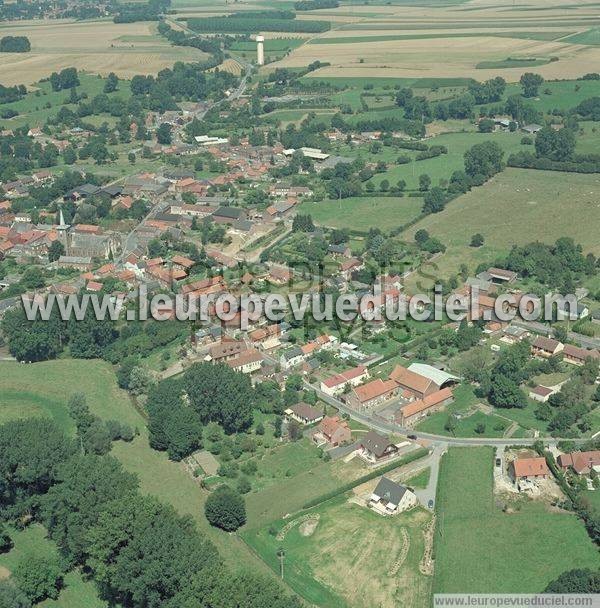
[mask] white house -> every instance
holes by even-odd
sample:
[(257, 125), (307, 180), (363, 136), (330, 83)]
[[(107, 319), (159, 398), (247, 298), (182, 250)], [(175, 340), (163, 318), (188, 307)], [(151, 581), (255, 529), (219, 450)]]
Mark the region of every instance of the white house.
[(405, 511), (417, 505), (418, 501), (414, 493), (404, 486), (396, 483), (385, 477), (382, 477), (370, 497), (368, 503), (373, 510), (383, 515), (391, 515)]

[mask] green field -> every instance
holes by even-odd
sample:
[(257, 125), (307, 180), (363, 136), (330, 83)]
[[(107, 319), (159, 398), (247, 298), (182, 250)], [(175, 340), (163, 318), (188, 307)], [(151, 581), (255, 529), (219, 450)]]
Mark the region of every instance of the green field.
[[(0, 555), (0, 569), (7, 569), (1, 573), (5, 575), (14, 570), (19, 563), (33, 556), (52, 558), (58, 558), (58, 550), (54, 542), (47, 538), (45, 529), (36, 523), (22, 530), (8, 529), (14, 545), (10, 552)], [(63, 587), (57, 600), (47, 600), (35, 605), (41, 608), (105, 608), (109, 604), (99, 599), (93, 581), (85, 581), (79, 571), (73, 570), (66, 575), (63, 582)]]
[(516, 510), (509, 514), (503, 512), (495, 502), (492, 487), (493, 448), (452, 448), (442, 457), (437, 496), (436, 564), (434, 580), (434, 592), (455, 593), (533, 593), (542, 591), (548, 583), (564, 571), (576, 568), (598, 568), (598, 552), (587, 535), (583, 525), (572, 513), (551, 511), (543, 503), (524, 499), (514, 505)]
[[(600, 178), (595, 175), (588, 175), (516, 169), (507, 169), (484, 185), (449, 203), (442, 213), (430, 215), (416, 223), (403, 236), (408, 240), (412, 240), (417, 229), (425, 229), (438, 238), (448, 247), (447, 251), (427, 267), (426, 274), (438, 277), (447, 277), (457, 272), (464, 262), (472, 271), (481, 262), (492, 262), (499, 256), (507, 254), (513, 245), (523, 245), (536, 240), (551, 244), (563, 236), (569, 236), (582, 245), (586, 252), (600, 253), (597, 227), (600, 223), (600, 207), (597, 202), (597, 194), (600, 190)], [(476, 249), (469, 247), (471, 236), (479, 232), (485, 237), (485, 245)], [(423, 285), (431, 283), (431, 279), (415, 276), (410, 279)], [(409, 288), (414, 288), (410, 280)]]
[(591, 45), (596, 46), (600, 45), (600, 28), (596, 27), (583, 32), (576, 33), (563, 39), (562, 41), (572, 44)]
[(423, 204), (421, 198), (397, 197), (355, 197), (343, 199), (339, 201), (327, 200), (316, 202), (307, 201), (301, 204), (298, 212), (310, 214), (316, 223), (337, 228), (348, 228), (361, 231), (367, 231), (372, 227), (383, 227), (390, 228), (403, 225), (419, 216)]
[[(428, 512), (418, 509), (392, 517), (383, 517), (362, 506), (348, 502), (346, 496), (340, 496), (304, 513), (317, 525), (313, 531), (306, 528), (298, 514), (292, 518), (277, 521), (257, 530), (249, 530), (243, 533), (243, 538), (275, 572), (279, 572), (280, 565), (277, 555), (278, 549), (284, 548), (284, 580), (310, 603), (329, 608), (342, 608), (346, 606), (360, 608), (426, 607), (429, 603), (431, 579), (418, 571), (424, 545), (422, 527), (430, 518)], [(277, 539), (276, 534), (287, 524), (289, 528), (283, 539)]]

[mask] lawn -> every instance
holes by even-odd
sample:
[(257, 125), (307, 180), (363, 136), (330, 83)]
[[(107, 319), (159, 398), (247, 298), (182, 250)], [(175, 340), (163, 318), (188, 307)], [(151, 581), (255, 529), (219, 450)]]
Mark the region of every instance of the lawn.
[(337, 228), (350, 228), (354, 230), (367, 231), (372, 227), (381, 227), (390, 228), (403, 225), (419, 216), (422, 205), (422, 199), (418, 198), (378, 197), (355, 197), (343, 199), (339, 201), (326, 200), (319, 202), (305, 201), (299, 208), (299, 213), (309, 213), (316, 223)]
[[(9, 573), (13, 571), (21, 561), (33, 556), (48, 557), (58, 557), (58, 550), (54, 542), (47, 538), (46, 531), (41, 525), (34, 524), (22, 530), (9, 529), (9, 533), (13, 541), (14, 545), (10, 552), (0, 555), (0, 570), (6, 569)], [(64, 585), (57, 600), (47, 600), (35, 605), (41, 608), (103, 608), (109, 605), (98, 598), (95, 585), (92, 581), (85, 581), (78, 570), (72, 570), (64, 577)], [(7, 572), (0, 572), (0, 574), (7, 574)]]
[[(516, 169), (507, 169), (482, 186), (449, 203), (442, 213), (430, 215), (418, 222), (403, 235), (406, 240), (412, 240), (416, 231), (422, 229), (439, 238), (449, 249), (426, 269), (428, 274), (440, 278), (448, 277), (458, 271), (464, 262), (472, 272), (479, 263), (492, 262), (498, 257), (507, 254), (513, 245), (523, 245), (536, 240), (551, 244), (563, 236), (570, 236), (583, 246), (585, 252), (600, 253), (600, 242), (597, 228), (600, 223), (600, 206), (598, 202), (600, 176)], [(471, 236), (479, 232), (484, 236), (485, 245), (475, 249), (469, 246)], [(432, 283), (431, 279), (421, 273), (410, 278), (408, 288), (414, 288), (411, 282)]]
[(598, 568), (598, 552), (587, 535), (583, 525), (572, 513), (552, 511), (541, 502), (527, 501), (519, 502), (515, 511), (509, 514), (502, 511), (495, 502), (492, 482), (493, 449), (488, 447), (474, 448), (452, 448), (442, 457), (437, 495), (438, 524), (436, 529), (434, 593), (533, 593), (542, 591), (548, 583), (564, 571), (576, 568)]
[(431, 471), (429, 467), (424, 469), (420, 472), (404, 481), (404, 485), (414, 488), (418, 488), (421, 489), (426, 488), (429, 482), (430, 476)]
[[(284, 580), (310, 603), (331, 608), (350, 606), (357, 608), (392, 608), (397, 606), (424, 607), (429, 604), (431, 579), (419, 572), (419, 563), (423, 555), (424, 542), (422, 528), (431, 518), (424, 510), (418, 509), (393, 517), (382, 517), (362, 506), (348, 502), (346, 496), (340, 496), (304, 513), (309, 522), (303, 522), (300, 514), (293, 519), (279, 520), (258, 530), (244, 532), (243, 537), (274, 571), (279, 572), (280, 564), (276, 552), (281, 548), (285, 551), (284, 564)], [(287, 529), (282, 539), (276, 536), (285, 525)]]

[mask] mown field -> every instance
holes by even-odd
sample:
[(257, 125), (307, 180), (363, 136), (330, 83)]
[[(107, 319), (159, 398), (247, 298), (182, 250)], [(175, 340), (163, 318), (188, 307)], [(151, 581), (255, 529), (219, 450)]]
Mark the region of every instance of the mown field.
[(572, 513), (553, 511), (543, 503), (525, 500), (515, 505), (516, 511), (509, 514), (501, 511), (494, 498), (492, 486), (493, 448), (452, 448), (442, 457), (436, 507), (438, 516), (435, 547), (436, 564), (433, 587), (434, 593), (533, 593), (542, 591), (549, 582), (565, 571), (575, 568), (598, 568), (597, 551), (587, 534), (583, 525)]
[[(284, 580), (311, 603), (332, 608), (352, 607), (361, 608), (393, 608), (400, 605), (408, 607), (424, 607), (429, 605), (431, 578), (420, 573), (419, 563), (423, 555), (424, 543), (422, 528), (432, 517), (420, 508), (394, 517), (384, 518), (362, 506), (349, 502), (346, 496), (340, 496), (306, 512), (309, 522), (302, 522), (300, 513), (291, 519), (280, 520), (257, 530), (247, 530), (242, 536), (274, 571), (280, 572), (280, 564), (277, 553), (280, 548), (284, 550)], [(287, 524), (288, 528), (282, 540), (276, 536)]]
[(298, 211), (302, 213), (309, 213), (315, 222), (322, 225), (340, 228), (348, 228), (360, 231), (367, 231), (372, 227), (383, 227), (390, 228), (403, 225), (419, 216), (423, 202), (421, 198), (400, 197), (385, 197), (370, 196), (366, 197), (356, 197), (343, 199), (339, 201), (327, 200), (316, 202), (309, 201), (302, 203)]
[[(563, 236), (573, 237), (588, 252), (600, 254), (600, 242), (597, 228), (600, 224), (600, 204), (597, 199), (600, 192), (600, 178), (596, 175), (570, 174), (531, 170), (507, 169), (483, 186), (475, 189), (453, 201), (440, 213), (427, 216), (412, 227), (402, 236), (411, 241), (417, 229), (425, 229), (438, 238), (448, 247), (447, 251), (408, 281), (409, 288), (415, 288), (418, 282), (426, 286), (436, 277), (447, 277), (457, 272), (463, 262), (472, 270), (481, 262), (493, 262), (498, 256), (507, 254), (513, 245), (522, 245), (537, 240), (550, 243)], [(471, 236), (480, 232), (485, 238), (485, 244), (479, 248), (469, 247)]]
[(121, 77), (130, 78), (137, 74), (154, 74), (178, 61), (198, 61), (207, 57), (204, 53), (190, 47), (174, 47), (156, 33), (156, 23), (140, 22), (128, 24), (118, 24), (105, 20), (76, 21), (72, 20), (36, 20), (20, 22), (7, 22), (0, 24), (0, 36), (13, 35), (27, 35), (33, 48), (30, 53), (4, 54), (0, 63), (0, 82), (5, 85), (22, 84), (32, 84), (56, 71), (69, 67), (105, 75), (112, 71)]

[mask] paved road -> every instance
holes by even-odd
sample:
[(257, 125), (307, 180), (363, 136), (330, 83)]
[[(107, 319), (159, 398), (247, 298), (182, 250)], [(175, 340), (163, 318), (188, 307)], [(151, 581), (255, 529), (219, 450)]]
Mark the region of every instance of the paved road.
[[(416, 462), (430, 467), (430, 475), (427, 487), (424, 489), (415, 489), (415, 493), (422, 505), (433, 510), (435, 507), (435, 503), (440, 461), (443, 454), (447, 451), (448, 445), (444, 443), (439, 443), (434, 448), (431, 454), (427, 457), (426, 461), (420, 460)], [(431, 500), (431, 508), (429, 506)]]
[[(546, 336), (553, 336), (553, 329), (549, 326), (539, 322), (515, 320), (513, 324), (533, 332)], [(600, 339), (598, 338), (589, 337), (573, 332), (568, 332), (568, 338), (583, 348), (592, 349), (600, 349)]]

